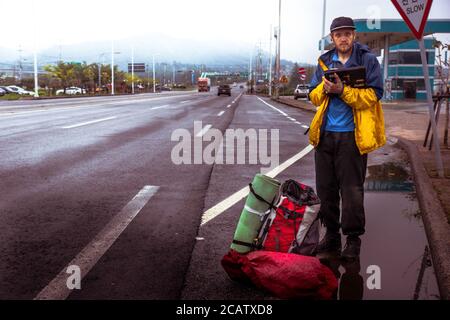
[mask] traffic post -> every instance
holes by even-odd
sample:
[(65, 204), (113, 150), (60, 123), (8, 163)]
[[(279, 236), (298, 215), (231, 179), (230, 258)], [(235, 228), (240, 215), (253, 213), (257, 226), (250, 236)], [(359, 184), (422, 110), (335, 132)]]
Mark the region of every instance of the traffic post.
[(426, 56), (425, 46), (423, 38), (423, 34), (430, 10), (432, 4), (432, 0), (391, 0), (391, 1), (419, 43), (421, 57), (426, 91), (427, 95), (427, 102), (429, 110), (430, 121), (434, 137), (433, 142), (434, 140), (436, 167), (439, 178), (444, 178), (444, 170), (440, 151), (438, 131), (434, 115), (432, 92), (429, 75), (428, 62)]
[(305, 68), (301, 67), (297, 69), (299, 70), (298, 71), (299, 77), (301, 81), (305, 81), (306, 79), (306, 72)]

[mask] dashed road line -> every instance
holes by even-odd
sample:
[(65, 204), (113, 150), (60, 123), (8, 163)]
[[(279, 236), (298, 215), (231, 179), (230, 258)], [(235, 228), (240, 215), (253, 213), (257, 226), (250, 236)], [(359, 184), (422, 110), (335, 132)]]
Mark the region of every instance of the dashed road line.
[(42, 289), (38, 295), (33, 299), (38, 300), (61, 300), (65, 299), (70, 295), (71, 291), (68, 287), (68, 279), (70, 275), (66, 272), (70, 266), (77, 266), (81, 272), (81, 278), (88, 274), (89, 272), (112, 245), (131, 222), (148, 202), (160, 187), (148, 185), (142, 188), (139, 192), (94, 238), (46, 287)]
[[(249, 194), (249, 188), (250, 187), (246, 186), (228, 197), (204, 212), (202, 216), (201, 225), (202, 226), (218, 216), (234, 205)], [(315, 148), (311, 145), (308, 146), (278, 166), (265, 174), (272, 178), (274, 178), (293, 164), (307, 155), (311, 151)]]
[(167, 106), (171, 106), (168, 104), (166, 105), (158, 106), (150, 108), (150, 110), (154, 110), (169, 107)]
[(219, 116), (219, 117), (223, 115), (225, 112), (226, 111), (223, 111), (219, 112), (217, 116)]
[(95, 120), (81, 123), (76, 124), (68, 126), (61, 127), (64, 129), (70, 129), (79, 127), (92, 124), (106, 121), (118, 118), (115, 116), (111, 116), (113, 117), (109, 117)]

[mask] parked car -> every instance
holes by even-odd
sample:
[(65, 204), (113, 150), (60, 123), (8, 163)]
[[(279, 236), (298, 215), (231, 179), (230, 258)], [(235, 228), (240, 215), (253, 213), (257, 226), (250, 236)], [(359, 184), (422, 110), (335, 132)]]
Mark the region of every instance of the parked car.
[(31, 91), (26, 90), (20, 87), (13, 85), (9, 86), (6, 87), (13, 91), (12, 92), (12, 93), (16, 93), (20, 95), (30, 95), (34, 96), (35, 93)]
[(218, 90), (218, 96), (220, 96), (222, 94), (228, 94), (226, 95), (231, 96), (231, 89), (230, 85), (226, 84), (224, 85), (219, 85)]
[[(65, 94), (70, 95), (77, 95), (86, 94), (86, 90), (78, 87), (70, 87), (66, 88)], [(64, 89), (61, 89), (56, 91), (56, 95), (64, 94)]]
[(304, 84), (299, 84), (294, 91), (294, 99), (303, 98), (308, 98), (309, 90), (309, 86)]
[(7, 94), (6, 90), (5, 90), (1, 88), (0, 89), (0, 96), (5, 96), (3, 95)]
[(0, 90), (1, 89), (6, 93), (4, 94), (14, 93), (14, 91), (10, 89), (6, 86), (0, 86)]

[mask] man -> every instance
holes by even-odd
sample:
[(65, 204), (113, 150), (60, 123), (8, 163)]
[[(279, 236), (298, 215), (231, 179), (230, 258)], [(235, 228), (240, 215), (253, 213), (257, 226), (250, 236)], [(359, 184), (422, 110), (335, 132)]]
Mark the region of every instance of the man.
[[(380, 100), (383, 94), (383, 85), (379, 62), (367, 47), (355, 42), (356, 34), (353, 19), (346, 17), (340, 17), (333, 20), (329, 31), (336, 47), (319, 57), (319, 64), (311, 83), (310, 100), (318, 108), (310, 126), (309, 141), (315, 148), (316, 186), (318, 195), (321, 201), (320, 217), (327, 230), (326, 234), (317, 247), (317, 254), (336, 253), (349, 260), (359, 257), (361, 242), (359, 236), (365, 233), (365, 218), (363, 189), (367, 164), (367, 154), (385, 144), (384, 121)], [(356, 67), (363, 65), (366, 69), (366, 88), (354, 88), (344, 85), (336, 74), (333, 83), (323, 77), (324, 72), (330, 68)], [(347, 237), (345, 247), (341, 255), (341, 243), (340, 228)], [(342, 199), (342, 216), (340, 222), (340, 203)]]

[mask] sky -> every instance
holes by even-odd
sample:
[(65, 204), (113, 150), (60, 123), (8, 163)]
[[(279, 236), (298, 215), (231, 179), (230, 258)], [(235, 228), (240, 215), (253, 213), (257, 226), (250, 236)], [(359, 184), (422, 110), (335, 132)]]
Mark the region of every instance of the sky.
[[(0, 48), (32, 50), (35, 46), (38, 51), (49, 47), (113, 39), (119, 43), (124, 38), (151, 33), (157, 33), (175, 38), (189, 39), (223, 44), (224, 48), (233, 45), (251, 48), (261, 45), (264, 50), (269, 50), (271, 27), (278, 26), (278, 0), (129, 0), (125, 1), (111, 0), (0, 0), (1, 15), (0, 29), (9, 31), (1, 33)], [(281, 58), (294, 61), (315, 63), (318, 53), (318, 42), (322, 34), (322, 16), (323, 0), (282, 0), (281, 21)], [(382, 18), (401, 18), (389, 0), (327, 0), (326, 20), (325, 24), (327, 32), (334, 17), (345, 15), (357, 19), (376, 15)], [(429, 18), (437, 19), (450, 18), (450, 0), (434, 0)], [(448, 43), (450, 39), (449, 34), (437, 37)]]

